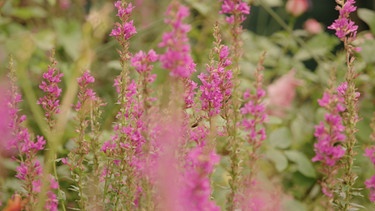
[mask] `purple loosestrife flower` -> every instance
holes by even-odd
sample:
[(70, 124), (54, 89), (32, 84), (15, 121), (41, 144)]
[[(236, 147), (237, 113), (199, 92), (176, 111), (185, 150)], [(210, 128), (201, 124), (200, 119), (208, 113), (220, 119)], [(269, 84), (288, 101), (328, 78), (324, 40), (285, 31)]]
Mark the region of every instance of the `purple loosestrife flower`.
[(221, 44), (221, 39), (218, 29), (219, 31), (217, 24), (214, 29), (215, 45), (211, 53), (211, 57), (217, 54), (218, 60), (216, 63), (213, 58), (209, 59), (212, 61), (206, 66), (207, 73), (202, 73), (197, 77), (201, 80), (202, 84), (200, 87), (201, 95), (202, 110), (207, 111), (209, 117), (219, 114), (226, 101), (230, 98), (232, 91), (233, 87), (232, 76), (232, 71), (226, 69), (231, 63), (229, 56), (229, 47)]
[(203, 145), (199, 145), (192, 149), (187, 156), (188, 164), (185, 169), (186, 173), (185, 172), (186, 189), (183, 198), (185, 202), (183, 205), (185, 208), (185, 210), (194, 211), (198, 211), (202, 210), (209, 211), (219, 211), (220, 209), (214, 202), (210, 200), (211, 192), (212, 192), (210, 182), (210, 175), (213, 171), (216, 164), (219, 163), (220, 157), (214, 152), (204, 152), (208, 149)]
[[(117, 16), (119, 17), (120, 21), (121, 22), (116, 22), (115, 25), (110, 34), (110, 36), (115, 37), (115, 38), (119, 43), (120, 44), (122, 49), (118, 51), (121, 59), (121, 64), (123, 68), (125, 64), (129, 59), (130, 57), (130, 53), (128, 51), (129, 45), (128, 40), (137, 33), (132, 20), (130, 20), (131, 15), (134, 8), (135, 7), (131, 4), (133, 3), (128, 3), (120, 0), (115, 3), (115, 7), (117, 8)], [(124, 76), (119, 76), (119, 78), (123, 77)]]
[(80, 92), (78, 94), (78, 100), (74, 108), (77, 112), (80, 110), (81, 110), (82, 105), (91, 100), (91, 101), (95, 101), (97, 100), (96, 93), (90, 88), (88, 88), (89, 85), (94, 83), (95, 82), (95, 78), (91, 75), (89, 71), (85, 71), (82, 76), (77, 79), (78, 84), (80, 88)]
[(315, 131), (314, 135), (317, 139), (317, 143), (314, 144), (314, 150), (316, 154), (312, 159), (313, 162), (321, 161), (322, 167), (321, 171), (324, 175), (323, 180), (321, 184), (323, 193), (328, 197), (332, 199), (334, 198), (334, 189), (337, 182), (335, 179), (337, 172), (340, 167), (337, 163), (342, 160), (346, 152), (343, 146), (346, 140), (345, 129), (341, 115), (346, 109), (344, 105), (344, 98), (343, 94), (346, 92), (347, 86), (346, 81), (337, 87), (336, 93), (331, 90), (325, 92), (322, 98), (318, 100), (320, 106), (326, 109), (327, 112), (324, 117), (324, 121), (315, 126)]
[[(375, 202), (375, 175), (365, 181), (365, 185), (367, 189), (369, 189), (370, 194), (369, 197), (369, 198), (371, 202)], [(375, 145), (374, 145), (367, 147), (365, 150), (364, 156), (368, 157), (375, 168)], [(374, 143), (375, 141), (375, 113), (374, 113), (371, 124), (372, 134), (371, 132), (370, 138)]]
[[(80, 193), (79, 196), (78, 205), (81, 210), (86, 210), (89, 203), (95, 203), (95, 205), (91, 204), (91, 206), (98, 207), (98, 202), (93, 200), (90, 193), (86, 191), (88, 184), (94, 182), (90, 189), (96, 194), (96, 199), (100, 198), (99, 192), (97, 189), (100, 175), (99, 164), (98, 164), (100, 149), (100, 144), (98, 140), (100, 131), (100, 126), (98, 120), (100, 118), (101, 112), (100, 108), (105, 105), (99, 97), (97, 97), (95, 91), (91, 88), (93, 83), (95, 82), (95, 78), (90, 73), (87, 69), (77, 80), (78, 85), (79, 87), (77, 103), (73, 106), (78, 115), (75, 117), (76, 123), (76, 136), (74, 140), (76, 147), (68, 154), (68, 158), (63, 158), (62, 162), (69, 167), (74, 181), (76, 182), (76, 186)], [(87, 156), (89, 154), (92, 156)]]
[(145, 53), (141, 51), (134, 55), (131, 59), (131, 64), (140, 75), (141, 76), (138, 82), (139, 85), (142, 90), (142, 96), (141, 96), (144, 103), (144, 107), (146, 110), (150, 108), (150, 103), (155, 100), (155, 98), (151, 98), (150, 95), (152, 90), (150, 88), (150, 84), (155, 81), (156, 77), (156, 74), (152, 74), (151, 72), (153, 68), (153, 67), (152, 63), (158, 61), (159, 57), (155, 52), (154, 50), (149, 50), (149, 52)]
[(373, 176), (369, 179), (365, 181), (365, 185), (368, 190), (369, 188), (370, 193), (369, 198), (371, 202), (375, 202), (375, 175)]
[[(375, 202), (375, 175), (365, 181), (365, 185), (368, 190), (369, 188), (370, 193), (369, 198), (371, 202)], [(374, 166), (375, 166), (375, 146), (371, 146), (371, 147), (366, 148), (365, 153), (364, 155), (369, 158)], [(373, 124), (372, 126), (374, 126)]]
[(188, 7), (184, 6), (177, 1), (173, 1), (168, 7), (166, 13), (167, 18), (165, 19), (165, 23), (171, 26), (171, 31), (163, 34), (162, 40), (159, 44), (159, 47), (163, 47), (166, 48), (165, 54), (160, 55), (159, 59), (162, 65), (162, 67), (170, 71), (170, 75), (173, 77), (182, 79), (184, 88), (184, 92), (183, 94), (185, 101), (185, 107), (188, 108), (192, 107), (194, 100), (195, 89), (197, 88), (197, 84), (190, 79), (192, 73), (196, 71), (196, 65), (193, 60), (190, 54), (190, 47), (189, 40), (187, 34), (190, 30), (190, 25), (183, 23), (184, 19), (189, 16), (189, 11)]
[(312, 159), (314, 162), (319, 161), (324, 165), (331, 166), (331, 167), (336, 165), (337, 161), (341, 159), (345, 155), (345, 150), (341, 145), (336, 145), (345, 141), (345, 137), (344, 132), (345, 130), (340, 113), (345, 111), (343, 95), (342, 94), (343, 89), (345, 89), (345, 83), (337, 88), (338, 93), (334, 94), (327, 92), (324, 93), (322, 99), (318, 100), (319, 105), (324, 108), (329, 112), (324, 115), (325, 122), (320, 122), (319, 125), (315, 126), (315, 131), (314, 136), (317, 138), (318, 142), (314, 144), (316, 156)]
[(125, 39), (126, 40), (130, 39), (135, 33), (136, 35), (136, 30), (133, 24), (133, 20), (129, 21), (130, 16), (134, 8), (131, 3), (126, 3), (122, 1), (118, 1), (115, 3), (115, 7), (116, 7), (118, 11), (117, 15), (120, 19), (122, 23), (115, 23), (115, 27), (111, 30), (110, 36), (112, 36), (119, 40)]
[(165, 23), (170, 25), (173, 29), (169, 32), (164, 33), (161, 44), (159, 42), (159, 47), (166, 47), (166, 52), (160, 56), (160, 62), (162, 63), (162, 67), (170, 71), (170, 74), (175, 77), (189, 78), (194, 71), (195, 73), (195, 64), (192, 59), (190, 55), (190, 49), (189, 40), (187, 34), (190, 30), (190, 25), (183, 23), (184, 19), (189, 16), (189, 9), (186, 7), (175, 1), (167, 8)]
[[(131, 59), (131, 63), (135, 68), (138, 73), (149, 72), (151, 71), (153, 67), (151, 64), (152, 62), (156, 62), (158, 60), (158, 56), (155, 52), (154, 50), (151, 50), (147, 53), (143, 53), (145, 52), (141, 51), (134, 55)], [(151, 82), (153, 81), (148, 81)]]
[[(12, 96), (8, 93), (7, 94), (8, 87), (6, 86), (1, 85), (0, 88), (0, 112), (1, 116), (0, 123), (0, 136), (2, 137), (0, 140), (0, 158), (4, 155), (11, 155), (11, 148), (15, 148), (16, 144), (14, 138), (13, 140), (11, 132), (9, 129), (14, 127), (14, 121), (18, 119), (14, 119), (14, 109), (12, 109), (8, 105), (11, 101)], [(0, 170), (1, 168), (1, 163), (0, 165)], [(0, 177), (2, 176), (0, 173)]]
[(344, 40), (344, 38), (348, 35), (351, 37), (355, 38), (357, 32), (358, 26), (349, 18), (350, 14), (356, 10), (356, 7), (354, 6), (355, 2), (354, 0), (344, 0), (340, 1), (336, 1), (339, 5), (336, 6), (336, 10), (340, 11), (339, 12), (339, 16), (328, 28), (336, 31), (336, 35), (340, 40)]
[[(236, 21), (242, 22), (247, 18), (244, 16), (250, 13), (250, 8), (246, 2), (242, 2), (242, 0), (219, 0), (224, 3), (222, 3), (220, 14), (228, 14), (229, 16), (230, 17), (226, 17), (226, 21), (230, 24), (232, 24)], [(237, 16), (239, 19), (240, 20), (235, 20), (236, 18)]]
[[(25, 206), (25, 210), (33, 210), (37, 202), (37, 196), (41, 188), (42, 167), (39, 160), (37, 158), (37, 153), (44, 149), (46, 142), (42, 136), (37, 136), (35, 141), (33, 141), (28, 129), (21, 124), (26, 118), (24, 115), (20, 116), (18, 107), (20, 102), (22, 101), (22, 98), (18, 91), (16, 84), (16, 79), (14, 75), (14, 71), (12, 67), (8, 76), (11, 82), (11, 88), (9, 92), (9, 103), (8, 101), (9, 114), (14, 120), (9, 124), (9, 128), (12, 133), (12, 143), (10, 144), (10, 148), (14, 148), (18, 150), (19, 156), (18, 162), (21, 164), (16, 169), (16, 177), (22, 181), (22, 184), (25, 191), (23, 195), (27, 203)], [(48, 195), (47, 202), (45, 208), (49, 210), (57, 210), (57, 205), (56, 196), (52, 191)], [(51, 83), (52, 84), (59, 81), (59, 77), (54, 77), (55, 74), (51, 73), (46, 75), (45, 78), (49, 78)], [(55, 92), (56, 88), (48, 83), (47, 82), (44, 87), (47, 91)], [(57, 186), (53, 185), (52, 189)]]
[(252, 95), (248, 89), (244, 94), (244, 100), (248, 100), (246, 104), (240, 110), (242, 115), (249, 115), (250, 117), (243, 120), (241, 125), (245, 130), (248, 134), (248, 142), (256, 148), (259, 148), (262, 143), (266, 138), (265, 128), (261, 126), (263, 125), (267, 118), (266, 110), (265, 106), (262, 102), (265, 96), (266, 91), (262, 88), (263, 78), (262, 74), (258, 73), (257, 86), (255, 91)]
[(54, 124), (53, 120), (53, 116), (58, 113), (59, 113), (60, 102), (59, 98), (62, 92), (62, 88), (59, 88), (59, 84), (63, 75), (56, 67), (56, 63), (57, 64), (55, 60), (53, 60), (51, 65), (48, 67), (48, 71), (44, 73), (43, 74), (43, 79), (44, 79), (39, 86), (39, 88), (43, 91), (45, 95), (38, 100), (37, 103), (42, 106), (42, 107), (45, 112), (45, 116), (47, 120), (50, 127), (52, 128)]

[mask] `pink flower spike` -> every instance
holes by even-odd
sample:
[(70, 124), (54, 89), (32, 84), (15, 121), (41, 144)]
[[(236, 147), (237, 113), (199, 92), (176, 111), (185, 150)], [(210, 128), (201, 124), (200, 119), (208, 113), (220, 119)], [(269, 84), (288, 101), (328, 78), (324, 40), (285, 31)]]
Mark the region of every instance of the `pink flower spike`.
[(50, 66), (49, 67), (47, 72), (43, 74), (43, 79), (44, 79), (39, 86), (39, 88), (43, 91), (45, 95), (38, 100), (37, 103), (42, 106), (42, 107), (45, 112), (45, 116), (49, 122), (50, 126), (54, 125), (53, 124), (52, 122), (52, 118), (55, 114), (59, 113), (60, 100), (59, 99), (62, 92), (62, 88), (59, 88), (59, 84), (63, 75), (55, 66), (56, 66), (56, 61), (53, 61), (52, 65)]
[(165, 22), (171, 26), (172, 30), (169, 32), (167, 32), (163, 35), (161, 43), (159, 43), (159, 47), (165, 47), (166, 49), (165, 53), (160, 56), (160, 60), (162, 67), (170, 71), (170, 75), (174, 77), (189, 78), (194, 71), (195, 73), (195, 64), (192, 59), (190, 55), (190, 47), (189, 40), (186, 33), (190, 30), (190, 26), (183, 23), (184, 19), (189, 15), (189, 9), (177, 2), (173, 2), (167, 9)]
[(355, 40), (357, 32), (358, 26), (351, 20), (350, 19), (350, 14), (354, 12), (356, 9), (355, 5), (354, 7), (355, 1), (353, 0), (348, 0), (346, 1), (336, 1), (340, 4), (335, 8), (339, 11), (339, 16), (328, 28), (336, 31), (336, 35), (340, 40), (344, 40), (344, 38), (348, 36)]

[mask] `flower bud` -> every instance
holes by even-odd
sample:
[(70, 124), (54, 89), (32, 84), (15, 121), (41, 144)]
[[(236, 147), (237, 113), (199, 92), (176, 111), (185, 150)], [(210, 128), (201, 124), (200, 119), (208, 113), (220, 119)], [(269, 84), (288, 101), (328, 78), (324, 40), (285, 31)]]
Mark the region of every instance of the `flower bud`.
[(314, 19), (308, 19), (304, 24), (304, 28), (308, 33), (313, 35), (318, 34), (322, 32), (322, 26), (319, 22)]

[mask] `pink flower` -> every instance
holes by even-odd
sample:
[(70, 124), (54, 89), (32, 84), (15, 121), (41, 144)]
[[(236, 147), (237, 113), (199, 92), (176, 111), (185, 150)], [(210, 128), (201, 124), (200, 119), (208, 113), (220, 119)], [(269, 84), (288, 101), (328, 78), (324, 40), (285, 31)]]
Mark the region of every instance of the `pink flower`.
[(220, 209), (210, 198), (212, 189), (211, 191), (209, 176), (213, 171), (215, 165), (220, 161), (220, 157), (214, 152), (209, 153), (208, 156), (204, 151), (204, 146), (198, 146), (190, 151), (187, 157), (189, 164), (185, 168), (186, 172), (184, 176), (186, 182), (186, 186), (182, 196), (183, 202), (181, 205), (185, 210), (198, 211), (202, 210), (209, 211), (219, 211)]
[(124, 40), (129, 40), (133, 35), (137, 33), (132, 20), (130, 22), (130, 16), (134, 8), (131, 3), (127, 3), (122, 1), (118, 1), (115, 3), (115, 7), (116, 7), (118, 11), (117, 15), (120, 19), (122, 23), (116, 22), (114, 27), (109, 35), (117, 38), (116, 39), (120, 41), (121, 44)]
[(338, 38), (342, 40), (348, 35), (351, 37), (355, 38), (357, 32), (358, 26), (349, 18), (350, 14), (356, 10), (356, 7), (354, 6), (355, 2), (354, 0), (349, 0), (345, 1), (336, 1), (340, 4), (335, 9), (339, 11), (339, 16), (328, 28), (336, 31), (336, 33), (335, 33)]
[[(146, 72), (150, 72), (152, 70), (153, 66), (154, 65), (151, 65), (152, 62), (156, 62), (158, 60), (158, 56), (155, 52), (154, 50), (150, 50), (147, 54), (142, 51), (141, 51), (134, 55), (131, 59), (131, 63), (135, 68), (138, 73)], [(151, 81), (150, 81), (148, 82), (153, 82)]]
[(309, 34), (313, 35), (321, 33), (323, 29), (322, 30), (322, 26), (317, 20), (313, 19), (308, 19), (304, 24), (304, 28)]
[(200, 87), (201, 92), (201, 96), (202, 110), (207, 111), (209, 116), (213, 116), (219, 114), (226, 100), (228, 100), (232, 93), (233, 86), (232, 81), (232, 71), (225, 69), (232, 63), (229, 57), (229, 47), (219, 44), (219, 46), (215, 47), (215, 52), (219, 57), (219, 61), (217, 61), (217, 64), (210, 64), (206, 66), (207, 73), (201, 73), (198, 77), (202, 83)]
[(309, 7), (309, 5), (308, 0), (288, 0), (286, 4), (286, 11), (295, 17), (297, 17), (301, 15), (302, 13), (306, 12)]
[[(342, 118), (340, 113), (345, 111), (344, 100), (344, 95), (347, 88), (346, 81), (338, 86), (336, 93), (325, 92), (322, 99), (318, 100), (319, 105), (327, 110), (327, 112), (325, 115), (324, 121), (320, 122), (319, 125), (315, 126), (315, 131), (314, 135), (317, 139), (317, 143), (314, 144), (314, 150), (316, 154), (312, 161), (320, 161), (323, 165), (331, 167), (335, 166), (338, 161), (345, 155), (345, 150), (340, 143), (344, 142), (346, 138), (345, 133), (345, 128), (343, 124)], [(325, 191), (328, 193), (329, 191)]]
[(301, 85), (302, 81), (295, 78), (295, 73), (297, 72), (293, 69), (290, 71), (285, 75), (278, 79), (270, 85), (269, 85), (267, 89), (268, 99), (268, 113), (274, 115), (282, 117), (287, 109), (290, 108), (295, 97), (296, 93), (296, 87)]
[(366, 188), (370, 190), (370, 194), (369, 198), (371, 202), (375, 202), (375, 175), (373, 176), (369, 179), (365, 181), (365, 184)]
[(9, 145), (15, 145), (11, 143), (12, 135), (9, 127), (10, 127), (11, 123), (13, 128), (13, 121), (15, 120), (12, 120), (13, 115), (11, 113), (12, 109), (13, 108), (9, 107), (10, 101), (11, 96), (8, 96), (5, 94), (7, 89), (4, 88), (6, 87), (0, 86), (0, 116), (1, 114), (0, 123), (0, 135), (1, 139), (0, 140), (0, 156), (7, 153), (6, 149), (10, 147)]
[(76, 104), (73, 108), (77, 111), (81, 110), (82, 106), (86, 104), (90, 101), (95, 101), (99, 99), (96, 96), (96, 92), (90, 88), (88, 87), (95, 82), (95, 78), (91, 75), (89, 71), (87, 69), (82, 75), (82, 76), (77, 79), (77, 82), (79, 86), (78, 99)]
[(226, 21), (230, 24), (232, 24), (236, 21), (235, 20), (235, 14), (240, 14), (239, 19), (240, 20), (236, 20), (237, 21), (241, 23), (242, 22), (245, 20), (245, 15), (251, 14), (250, 13), (250, 8), (246, 2), (242, 2), (242, 0), (219, 0), (224, 3), (222, 3), (220, 14), (229, 14), (229, 17), (226, 17)]
[(55, 66), (56, 66), (56, 62), (54, 62), (51, 67), (49, 65), (48, 71), (43, 74), (43, 79), (44, 79), (39, 86), (39, 88), (43, 91), (45, 95), (38, 100), (37, 103), (42, 106), (43, 110), (44, 108), (46, 118), (50, 120), (54, 114), (60, 113), (59, 112), (60, 101), (59, 98), (62, 92), (62, 88), (59, 88), (59, 84), (63, 75)]
[(159, 45), (159, 47), (166, 47), (166, 52), (160, 56), (160, 62), (162, 63), (162, 67), (170, 71), (170, 75), (175, 76), (173, 77), (189, 78), (194, 71), (195, 73), (195, 64), (192, 59), (190, 55), (190, 47), (189, 40), (187, 36), (187, 32), (190, 31), (190, 25), (183, 23), (184, 19), (189, 16), (189, 9), (177, 2), (173, 2), (167, 9), (165, 23), (169, 24), (172, 28), (170, 32), (163, 33), (162, 41)]

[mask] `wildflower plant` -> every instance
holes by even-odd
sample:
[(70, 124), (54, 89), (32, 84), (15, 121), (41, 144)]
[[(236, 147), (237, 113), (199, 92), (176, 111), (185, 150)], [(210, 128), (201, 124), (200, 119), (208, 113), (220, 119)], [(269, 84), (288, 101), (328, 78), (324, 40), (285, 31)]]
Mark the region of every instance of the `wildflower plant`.
[[(272, 5), (267, 1), (221, 0), (193, 1), (135, 1), (117, 0), (111, 3), (104, 0), (79, 2), (85, 9), (85, 15), (69, 0), (49, 1), (42, 8), (37, 1), (29, 0), (26, 5), (21, 1), (8, 1), (0, 4), (0, 13), (5, 16), (0, 25), (0, 61), (4, 60), (4, 50), (13, 49), (17, 71), (10, 61), (8, 84), (0, 86), (1, 92), (5, 87), (8, 91), (0, 94), (0, 135), (0, 210), (187, 210), (191, 211), (246, 210), (359, 210), (362, 205), (371, 211), (375, 197), (375, 179), (355, 168), (364, 165), (364, 161), (357, 155), (366, 141), (367, 113), (372, 109), (374, 84), (371, 80), (373, 61), (366, 53), (372, 48), (370, 36), (357, 32), (359, 28), (349, 16), (357, 10), (354, 0), (337, 0), (338, 18), (328, 28), (334, 31), (335, 37), (322, 29), (323, 25), (311, 17), (301, 26), (307, 10), (314, 10), (313, 0), (287, 0), (286, 4)], [(327, 66), (341, 62), (345, 56), (346, 72), (336, 71), (329, 81), (329, 88), (324, 91), (321, 86), (325, 82)], [(257, 5), (258, 17), (245, 21), (253, 3)], [(375, 149), (370, 145), (363, 153), (374, 163)], [(53, 52), (48, 67), (39, 57), (47, 51)], [(369, 190), (369, 200), (357, 198), (365, 194), (362, 185)], [(273, 23), (280, 25), (284, 29), (273, 32)], [(341, 39), (344, 47), (343, 53), (336, 48)], [(365, 122), (357, 124), (360, 118), (360, 108)], [(46, 67), (45, 72), (39, 75), (40, 67)], [(375, 26), (365, 18), (371, 30)], [(363, 17), (363, 10), (358, 10), (358, 17)], [(261, 24), (267, 14), (267, 24)], [(108, 14), (113, 12), (114, 23)], [(314, 127), (317, 117), (320, 122)], [(343, 70), (339, 64), (335, 69)], [(367, 10), (366, 17), (372, 17)]]
[(39, 198), (38, 197), (42, 187), (42, 179), (48, 181), (49, 187), (47, 193), (47, 199), (44, 208), (48, 210), (57, 210), (58, 204), (58, 200), (56, 195), (53, 190), (57, 189), (59, 186), (58, 181), (51, 175), (47, 178), (43, 178), (43, 166), (38, 157), (38, 153), (44, 149), (47, 141), (41, 136), (37, 136), (34, 138), (30, 133), (27, 127), (23, 126), (27, 116), (19, 114), (19, 105), (22, 101), (22, 97), (18, 90), (16, 83), (15, 71), (12, 62), (10, 64), (10, 72), (8, 76), (11, 83), (8, 97), (9, 101), (8, 102), (9, 114), (12, 120), (9, 123), (9, 130), (12, 131), (12, 137), (7, 146), (9, 150), (15, 150), (18, 152), (18, 156), (17, 160), (19, 165), (16, 169), (17, 173), (15, 177), (22, 181), (23, 193), (23, 197), (26, 202), (22, 209), (29, 210), (35, 210), (37, 206)]

